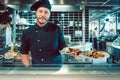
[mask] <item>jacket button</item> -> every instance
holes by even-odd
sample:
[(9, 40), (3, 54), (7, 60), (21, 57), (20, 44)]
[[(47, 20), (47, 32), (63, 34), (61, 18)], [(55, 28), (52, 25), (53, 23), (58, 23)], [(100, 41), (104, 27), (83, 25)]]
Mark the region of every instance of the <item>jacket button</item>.
[(40, 42), (40, 40), (36, 40), (39, 42)]
[(41, 61), (44, 61), (44, 59), (41, 59)]
[(42, 51), (42, 49), (39, 49), (39, 51)]

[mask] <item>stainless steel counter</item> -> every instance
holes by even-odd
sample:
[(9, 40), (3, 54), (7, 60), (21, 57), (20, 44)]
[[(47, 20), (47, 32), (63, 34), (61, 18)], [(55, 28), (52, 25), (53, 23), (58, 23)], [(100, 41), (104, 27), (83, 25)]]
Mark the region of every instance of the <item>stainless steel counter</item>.
[(0, 80), (4, 79), (5, 80), (22, 80), (22, 77), (25, 80), (39, 80), (37, 79), (42, 80), (55, 80), (53, 79), (62, 80), (114, 80), (112, 79), (116, 80), (120, 80), (120, 65), (118, 64), (106, 64), (100, 65), (96, 64), (98, 65), (86, 64), (63, 64), (63, 67), (59, 70), (58, 71), (56, 67), (30, 67), (26, 68), (21, 66), (22, 67), (0, 67)]
[(0, 67), (0, 74), (52, 74), (56, 73), (57, 74), (61, 74), (61, 72), (63, 72), (62, 75), (63, 73), (66, 74), (85, 74), (89, 75), (88, 74), (92, 75), (93, 73), (93, 75), (98, 74), (102, 74), (109, 75), (107, 74), (112, 75), (112, 74), (119, 75), (120, 75), (120, 65), (116, 64), (105, 64), (103, 65), (99, 64), (101, 65), (96, 64), (98, 65), (86, 64), (63, 64), (62, 68), (60, 70), (56, 70), (59, 68), (55, 67), (27, 67), (29, 68), (24, 67), (20, 66), (22, 67)]

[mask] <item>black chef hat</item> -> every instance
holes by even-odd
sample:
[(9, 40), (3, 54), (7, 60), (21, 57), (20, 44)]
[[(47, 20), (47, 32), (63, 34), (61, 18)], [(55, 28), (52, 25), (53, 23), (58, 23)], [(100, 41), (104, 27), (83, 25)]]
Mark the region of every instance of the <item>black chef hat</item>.
[(43, 7), (48, 8), (51, 12), (51, 5), (49, 1), (50, 0), (39, 0), (34, 3), (33, 4), (31, 7), (32, 12), (33, 11), (36, 11), (39, 7)]

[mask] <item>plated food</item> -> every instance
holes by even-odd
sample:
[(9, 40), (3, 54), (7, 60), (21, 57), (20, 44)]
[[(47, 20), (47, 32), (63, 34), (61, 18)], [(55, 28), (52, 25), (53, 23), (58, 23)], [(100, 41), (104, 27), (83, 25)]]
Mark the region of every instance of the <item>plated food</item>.
[(59, 51), (63, 54), (66, 54), (73, 57), (79, 57), (79, 53), (80, 55), (82, 51), (81, 52), (80, 48), (76, 47), (69, 47), (65, 48), (61, 51)]
[(75, 53), (79, 55), (81, 52), (81, 50), (77, 48), (68, 48), (66, 51), (66, 53), (72, 53), (70, 54)]
[(61, 51), (61, 53), (66, 54), (70, 56), (72, 56), (76, 59), (81, 59), (82, 58), (96, 60), (94, 61), (99, 60), (103, 60), (104, 59), (105, 60), (110, 57), (109, 53), (108, 53), (104, 51), (93, 50), (87, 51), (89, 50), (82, 50), (82, 47), (80, 46), (75, 47), (77, 46), (70, 46), (72, 47), (68, 47)]
[(13, 58), (18, 54), (15, 52), (10, 51), (4, 54), (4, 58), (7, 59)]
[(96, 59), (101, 58), (106, 58), (107, 57), (108, 59), (109, 55), (108, 53), (107, 55), (107, 53), (103, 51), (99, 51), (93, 50), (94, 51), (89, 51), (84, 53), (85, 56)]

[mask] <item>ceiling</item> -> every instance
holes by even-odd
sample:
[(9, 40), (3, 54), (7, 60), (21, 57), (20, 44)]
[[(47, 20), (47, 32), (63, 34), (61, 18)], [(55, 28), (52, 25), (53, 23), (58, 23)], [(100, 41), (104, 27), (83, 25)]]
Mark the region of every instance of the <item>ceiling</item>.
[[(83, 2), (83, 5), (85, 1), (87, 4), (88, 5), (94, 5), (92, 6), (96, 5), (100, 5), (101, 6), (108, 5), (106, 6), (111, 5), (117, 5), (119, 2), (119, 0), (49, 0), (51, 4), (82, 4)], [(2, 3), (7, 4), (31, 4), (35, 1), (38, 1), (36, 0), (1, 0)]]
[[(62, 6), (65, 5), (71, 5), (77, 7), (78, 7), (79, 11), (80, 10), (80, 6), (84, 5), (88, 7), (90, 10), (89, 14), (90, 18), (90, 20), (93, 20), (99, 17), (100, 17), (104, 16), (110, 13), (120, 13), (120, 0), (49, 0), (50, 2), (53, 6), (62, 5)], [(35, 0), (0, 0), (2, 5), (3, 4), (4, 4), (12, 8), (19, 10), (29, 10), (30, 7), (32, 3), (34, 3)]]

